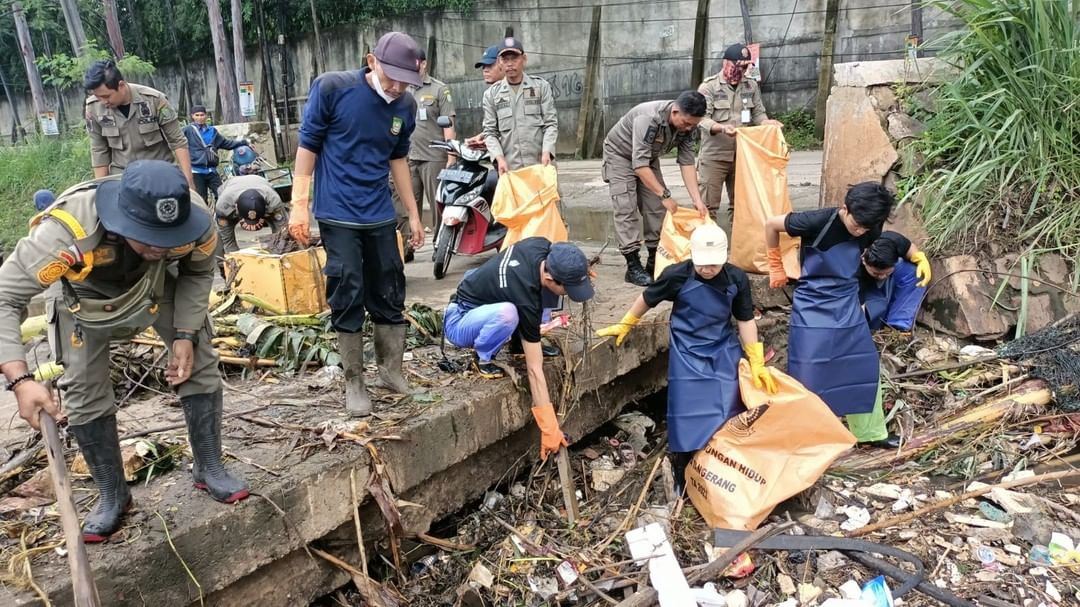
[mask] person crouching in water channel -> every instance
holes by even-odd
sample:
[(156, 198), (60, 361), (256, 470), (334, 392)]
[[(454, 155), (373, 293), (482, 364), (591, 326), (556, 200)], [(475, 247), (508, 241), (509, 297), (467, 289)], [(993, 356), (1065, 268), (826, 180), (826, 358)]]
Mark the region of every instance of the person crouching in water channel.
[[(695, 229), (690, 238), (691, 259), (665, 268), (659, 277), (640, 294), (619, 323), (599, 330), (597, 335), (616, 337), (616, 346), (621, 345), (629, 332), (647, 311), (663, 301), (671, 301), (667, 404), (669, 452), (674, 470), (677, 494), (682, 494), (685, 486), (685, 469), (696, 451), (706, 446), (717, 430), (729, 419), (746, 410), (739, 393), (738, 364), (744, 353), (750, 364), (755, 386), (775, 394), (776, 385), (764, 362), (763, 344), (759, 341), (749, 280), (744, 270), (727, 263), (728, 238), (723, 229), (713, 224), (705, 224)], [(736, 319), (738, 337), (729, 320)]]
[(567, 444), (553, 408), (543, 368), (544, 348), (541, 343), (541, 324), (545, 309), (552, 307), (563, 295), (578, 303), (586, 302), (594, 296), (588, 260), (579, 248), (567, 242), (552, 243), (544, 237), (532, 237), (518, 241), (477, 268), (467, 271), (444, 312), (444, 333), (447, 341), (460, 348), (473, 348), (476, 354), (474, 365), (479, 376), (489, 379), (501, 378), (505, 373), (491, 361), (508, 341), (520, 338), (532, 400), (532, 412), (541, 432), (541, 460)]
[(801, 275), (794, 292), (790, 322), (788, 364), (788, 373), (821, 398), (837, 416), (849, 416), (873, 414), (879, 385), (879, 356), (859, 298), (859, 274), (862, 267), (862, 252), (881, 236), (883, 225), (890, 215), (894, 201), (893, 195), (878, 182), (863, 182), (850, 187), (842, 206), (770, 217), (765, 226), (771, 288), (780, 288), (787, 284), (779, 242), (780, 232), (801, 238)]

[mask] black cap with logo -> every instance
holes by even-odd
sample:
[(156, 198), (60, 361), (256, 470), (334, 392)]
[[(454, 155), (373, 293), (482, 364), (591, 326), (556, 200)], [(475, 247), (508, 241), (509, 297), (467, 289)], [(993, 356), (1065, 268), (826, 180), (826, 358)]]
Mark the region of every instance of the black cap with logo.
[(96, 191), (96, 203), (99, 219), (108, 231), (153, 247), (172, 248), (197, 241), (210, 227), (210, 214), (193, 208), (188, 183), (177, 165), (157, 160), (138, 160), (128, 165), (120, 179), (101, 182)]

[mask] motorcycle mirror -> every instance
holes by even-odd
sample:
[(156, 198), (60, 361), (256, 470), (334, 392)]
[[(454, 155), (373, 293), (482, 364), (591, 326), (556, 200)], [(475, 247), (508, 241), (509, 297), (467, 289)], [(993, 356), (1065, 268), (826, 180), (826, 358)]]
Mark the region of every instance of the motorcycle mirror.
[(437, 126), (441, 128), (450, 128), (452, 125), (450, 118), (446, 116), (439, 116), (436, 121)]

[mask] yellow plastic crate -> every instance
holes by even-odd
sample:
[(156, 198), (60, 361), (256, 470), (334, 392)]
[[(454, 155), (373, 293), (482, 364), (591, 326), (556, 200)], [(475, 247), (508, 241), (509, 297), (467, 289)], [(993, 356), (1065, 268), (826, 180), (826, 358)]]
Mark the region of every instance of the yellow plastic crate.
[(235, 260), (238, 265), (236, 291), (257, 297), (288, 314), (315, 314), (327, 310), (325, 279), (322, 271), (326, 261), (325, 251), (321, 246), (311, 249), (280, 255), (256, 249), (246, 249), (226, 254), (226, 258)]

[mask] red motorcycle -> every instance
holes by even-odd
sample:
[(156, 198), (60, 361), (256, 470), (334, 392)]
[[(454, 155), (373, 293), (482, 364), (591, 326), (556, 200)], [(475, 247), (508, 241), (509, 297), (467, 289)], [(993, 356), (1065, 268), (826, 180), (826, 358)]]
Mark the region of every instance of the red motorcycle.
[[(498, 171), (482, 162), (492, 160), (486, 150), (472, 148), (456, 140), (441, 142), (431, 142), (430, 147), (444, 149), (457, 156), (458, 161), (439, 173), (436, 201), (442, 220), (435, 237), (433, 260), (434, 264), (434, 278), (439, 279), (444, 277), (453, 255), (476, 255), (486, 251), (499, 248), (507, 232), (506, 228), (496, 222), (491, 213), (491, 205), (498, 180)], [(451, 125), (447, 117), (438, 117), (437, 124), (444, 129)]]

